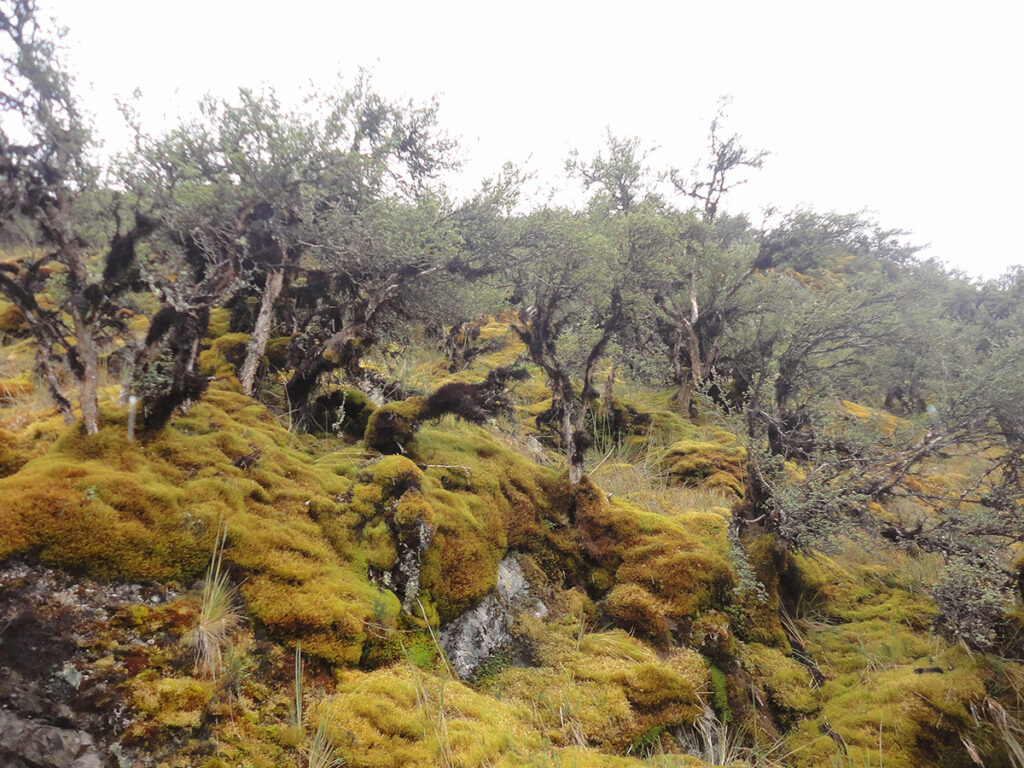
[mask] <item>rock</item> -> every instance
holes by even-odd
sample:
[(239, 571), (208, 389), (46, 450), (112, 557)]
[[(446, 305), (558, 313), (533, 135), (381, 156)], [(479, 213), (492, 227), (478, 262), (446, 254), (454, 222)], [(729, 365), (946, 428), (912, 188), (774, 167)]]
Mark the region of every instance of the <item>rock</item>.
[(4, 710), (0, 710), (0, 758), (4, 765), (23, 765), (41, 768), (104, 768), (104, 763), (91, 736), (83, 731), (58, 728), (18, 717)]
[(423, 558), (434, 536), (434, 530), (421, 519), (417, 519), (413, 527), (412, 535), (401, 538), (398, 542), (398, 562), (395, 568), (399, 577), (396, 581), (402, 585), (403, 597), (403, 609), (411, 615), (419, 596), (420, 570)]
[(526, 610), (539, 617), (547, 616), (548, 610), (543, 603), (530, 595), (528, 582), (518, 562), (509, 555), (499, 563), (496, 589), (485, 597), (483, 601), (448, 624), (440, 631), (441, 642), (455, 671), (464, 679), (469, 678), (480, 665), (493, 651), (513, 640), (508, 630), (515, 616), (519, 611)]

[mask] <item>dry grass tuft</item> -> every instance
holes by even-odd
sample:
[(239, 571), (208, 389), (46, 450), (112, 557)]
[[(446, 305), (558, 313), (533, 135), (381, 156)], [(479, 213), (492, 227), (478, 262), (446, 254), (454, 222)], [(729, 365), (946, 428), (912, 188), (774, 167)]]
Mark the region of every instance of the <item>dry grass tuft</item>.
[(224, 547), (227, 531), (226, 523), (222, 521), (219, 525), (213, 553), (203, 584), (201, 609), (195, 625), (186, 636), (186, 643), (194, 651), (196, 672), (214, 680), (222, 666), (223, 648), (231, 631), (241, 622), (241, 616), (233, 602), (235, 591), (229, 582), (228, 575), (222, 568)]

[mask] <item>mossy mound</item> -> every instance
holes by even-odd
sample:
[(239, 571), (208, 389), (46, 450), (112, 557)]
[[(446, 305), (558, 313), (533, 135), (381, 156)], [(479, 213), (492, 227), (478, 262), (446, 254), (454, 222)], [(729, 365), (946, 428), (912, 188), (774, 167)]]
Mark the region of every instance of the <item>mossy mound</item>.
[(813, 558), (796, 556), (790, 577), (800, 591), (800, 617), (793, 623), (826, 678), (814, 698), (821, 711), (814, 715), (803, 689), (804, 674), (766, 649), (748, 646), (745, 657), (775, 702), (786, 709), (793, 720), (802, 710), (810, 716), (795, 724), (788, 742), (802, 745), (792, 764), (809, 767), (840, 759), (859, 764), (883, 759), (886, 766), (973, 765), (965, 743), (991, 744), (976, 714), (999, 674), (983, 657), (972, 655), (929, 631), (937, 610), (929, 598), (899, 587), (890, 569), (877, 565), (843, 564), (820, 555)]
[(365, 393), (353, 387), (345, 387), (317, 397), (310, 410), (308, 431), (313, 432), (333, 434), (342, 432), (357, 438), (364, 437), (371, 415), (378, 409)]
[(746, 451), (744, 447), (736, 443), (732, 437), (723, 433), (720, 441), (713, 441), (697, 439), (683, 439), (671, 445), (660, 458), (660, 463), (670, 483), (701, 488), (716, 489), (730, 493), (739, 499), (743, 497), (746, 468)]
[(369, 416), (364, 437), (364, 441), (368, 447), (386, 454), (404, 453), (418, 426), (418, 420), (425, 404), (424, 398), (415, 396), (405, 400), (389, 403), (377, 409)]
[(29, 331), (28, 324), (20, 310), (12, 304), (6, 301), (0, 300), (0, 333), (16, 337), (24, 337)]
[(398, 600), (379, 591), (353, 565), (340, 559), (315, 518), (332, 514), (353, 482), (344, 475), (354, 470), (346, 463), (312, 462), (308, 456), (292, 447), (292, 436), (277, 426), (265, 409), (231, 390), (230, 382), (215, 384), (199, 403), (149, 441), (127, 443), (124, 412), (106, 410), (100, 433), (86, 436), (77, 426), (67, 429), (45, 455), (28, 462), (19, 472), (0, 481), (0, 493), (11, 500), (0, 512), (0, 559), (15, 555), (33, 555), (45, 563), (107, 579), (172, 581), (187, 584), (200, 575), (209, 559), (218, 520), (224, 519), (228, 529), (227, 559), (235, 572), (251, 615), (284, 641), (302, 640), (307, 651), (338, 662), (355, 663), (362, 653), (365, 620), (393, 623)]
[(197, 368), (201, 374), (221, 378), (233, 376), (244, 361), (251, 335), (244, 333), (226, 333), (207, 341), (209, 346), (201, 352), (198, 359)]
[(409, 457), (424, 468), (423, 496), (433, 510), (437, 524), (433, 542), (424, 559), (420, 584), (443, 620), (451, 619), (480, 601), (495, 585), (498, 564), (510, 548), (535, 552), (542, 563), (552, 565), (560, 548), (569, 545), (557, 543), (559, 534), (543, 523), (551, 516), (556, 477), (552, 471), (536, 465), (499, 443), (485, 429), (464, 423), (457, 423), (449, 417), (441, 427), (423, 427), (409, 446)]
[[(609, 618), (619, 626), (634, 631), (659, 642), (688, 637), (690, 621), (704, 610), (724, 608), (730, 601), (735, 579), (728, 560), (689, 532), (678, 518), (652, 513), (620, 499), (609, 499), (585, 477), (573, 494), (576, 529), (582, 554), (593, 566), (590, 576), (590, 588), (608, 593), (603, 604)], [(724, 523), (719, 530), (724, 540)]]
[(529, 668), (509, 667), (486, 679), (485, 690), (501, 693), (502, 700), (529, 706), (533, 711), (534, 724), (546, 742), (561, 748), (583, 743), (612, 754), (625, 752), (651, 730), (692, 723), (703, 710), (702, 696), (709, 686), (709, 668), (698, 654), (683, 648), (659, 654), (647, 644), (621, 630), (587, 633), (580, 631), (580, 619), (570, 616), (544, 624), (526, 617), (518, 630), (532, 649), (535, 665)]

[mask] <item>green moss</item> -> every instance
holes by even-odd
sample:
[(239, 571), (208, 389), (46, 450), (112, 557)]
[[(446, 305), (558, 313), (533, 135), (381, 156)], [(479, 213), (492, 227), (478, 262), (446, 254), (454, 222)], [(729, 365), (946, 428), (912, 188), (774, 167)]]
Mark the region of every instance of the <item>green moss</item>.
[(172, 728), (198, 728), (201, 724), (206, 706), (214, 691), (214, 684), (188, 677), (180, 678), (163, 678), (147, 679), (141, 676), (132, 683), (132, 700), (135, 707), (157, 725)]
[(207, 338), (214, 339), (227, 335), (230, 330), (231, 313), (229, 309), (221, 307), (217, 307), (210, 310), (210, 315), (207, 330)]
[(418, 425), (418, 419), (426, 401), (420, 397), (413, 397), (406, 400), (389, 403), (374, 411), (368, 419), (364, 440), (368, 447), (388, 454), (404, 452), (405, 448), (412, 439)]
[(732, 436), (723, 434), (723, 443), (694, 439), (685, 439), (672, 444), (660, 458), (660, 464), (668, 476), (670, 482), (688, 486), (720, 490), (733, 494), (737, 498), (742, 498), (746, 472), (746, 452), (742, 445), (737, 444)]
[(733, 721), (733, 714), (728, 702), (727, 681), (724, 672), (716, 666), (710, 666), (711, 680), (711, 690), (713, 707), (720, 720), (723, 724), (727, 724)]
[(811, 677), (806, 668), (777, 649), (754, 643), (741, 646), (739, 655), (745, 669), (764, 690), (784, 725), (792, 725), (796, 720), (814, 713), (821, 707), (818, 698), (812, 687)]
[(250, 334), (240, 333), (226, 333), (213, 339), (210, 343), (209, 348), (202, 351), (199, 356), (197, 368), (203, 375), (219, 377), (233, 376), (244, 361), (250, 338)]
[(0, 300), (0, 332), (10, 335), (17, 336), (23, 335), (27, 333), (29, 329), (24, 317), (18, 308), (12, 304), (6, 301)]
[[(0, 481), (0, 490), (14, 500), (0, 509), (0, 556), (34, 553), (44, 562), (104, 578), (190, 582), (204, 571), (217, 521), (223, 517), (229, 530), (226, 558), (237, 574), (248, 611), (276, 637), (286, 641), (301, 639), (306, 652), (339, 662), (358, 662), (365, 639), (364, 622), (370, 619), (380, 593), (354, 563), (340, 556), (336, 544), (354, 540), (352, 532), (339, 525), (334, 501), (352, 488), (351, 481), (329, 468), (314, 465), (308, 456), (288, 447), (292, 438), (260, 407), (231, 390), (230, 384), (216, 383), (197, 405), (148, 442), (128, 443), (113, 413), (97, 435), (85, 435), (77, 428), (66, 429), (47, 454), (29, 462), (18, 473)], [(255, 449), (263, 452), (259, 466), (247, 471), (233, 467), (233, 461)], [(392, 596), (383, 624), (393, 626), (399, 609)]]
[(609, 500), (588, 479), (584, 479), (570, 496), (575, 509), (575, 532), (581, 552), (590, 563), (614, 575), (615, 586), (605, 600), (605, 609), (611, 619), (623, 627), (632, 628), (664, 643), (672, 633), (681, 633), (692, 618), (703, 610), (723, 608), (730, 601), (734, 577), (727, 561), (692, 535), (676, 517), (652, 513), (620, 499)]

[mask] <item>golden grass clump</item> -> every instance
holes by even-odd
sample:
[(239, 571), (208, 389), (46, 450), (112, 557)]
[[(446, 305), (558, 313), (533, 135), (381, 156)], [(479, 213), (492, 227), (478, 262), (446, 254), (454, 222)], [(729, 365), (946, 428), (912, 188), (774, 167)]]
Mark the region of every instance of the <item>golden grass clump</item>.
[(195, 624), (185, 637), (186, 644), (192, 649), (195, 659), (195, 668), (198, 673), (215, 681), (222, 665), (222, 651), (232, 631), (243, 619), (234, 604), (235, 589), (230, 584), (228, 572), (223, 568), (224, 547), (227, 537), (227, 527), (223, 523), (218, 526), (218, 536), (215, 540), (213, 554), (203, 582), (200, 611)]

